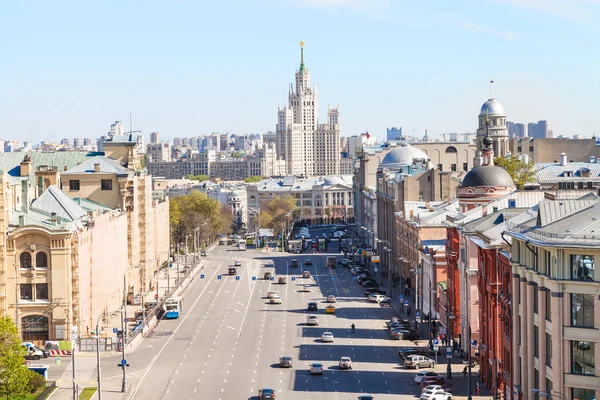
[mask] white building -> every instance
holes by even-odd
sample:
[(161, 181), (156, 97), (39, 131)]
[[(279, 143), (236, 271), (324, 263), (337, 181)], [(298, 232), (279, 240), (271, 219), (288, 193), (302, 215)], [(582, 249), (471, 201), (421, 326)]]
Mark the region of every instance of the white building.
[(290, 84), (289, 93), (289, 103), (287, 107), (279, 107), (278, 112), (278, 118), (276, 126), (278, 154), (287, 162), (287, 174), (298, 176), (319, 176), (340, 174), (340, 139), (339, 108), (328, 108), (328, 124), (318, 124), (318, 98), (316, 85), (310, 86), (310, 72), (304, 65), (303, 42), (301, 42), (301, 64), (295, 75), (296, 87)]
[(171, 149), (169, 143), (152, 143), (147, 145), (147, 158), (148, 162), (165, 162), (171, 160)]
[[(477, 150), (480, 153), (483, 149), (483, 139), (488, 133), (493, 141), (493, 151), (496, 156), (505, 156), (509, 151), (509, 138), (508, 129), (506, 125), (506, 115), (503, 104), (493, 98), (487, 101), (482, 105), (478, 119), (478, 127), (476, 136)], [(477, 166), (481, 164), (474, 164)]]

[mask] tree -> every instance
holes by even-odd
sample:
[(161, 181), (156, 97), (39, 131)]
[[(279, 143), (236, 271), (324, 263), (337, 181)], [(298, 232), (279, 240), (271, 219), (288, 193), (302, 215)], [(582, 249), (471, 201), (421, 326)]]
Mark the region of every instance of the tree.
[(280, 232), (285, 225), (285, 223), (290, 221), (294, 216), (297, 209), (295, 197), (289, 196), (277, 196), (270, 200), (265, 207), (262, 207), (260, 213), (260, 226), (264, 228), (270, 228)]
[(264, 179), (263, 178), (262, 176), (251, 176), (244, 179), (244, 182), (248, 183), (252, 183), (259, 182)]
[(235, 152), (231, 152), (231, 157), (234, 158), (242, 158), (244, 154), (243, 153), (238, 151), (233, 151)]
[(187, 174), (186, 179), (193, 180), (201, 182), (211, 179), (206, 175), (188, 175)]
[(507, 171), (513, 180), (517, 189), (522, 190), (526, 184), (535, 182), (535, 177), (537, 172), (534, 167), (535, 163), (531, 160), (525, 163), (518, 155), (511, 155), (506, 157), (499, 156), (494, 158), (494, 164), (502, 168)]
[(30, 392), (29, 381), (30, 377), (28, 369), (23, 366), (24, 360), (25, 350), (21, 343), (16, 326), (10, 317), (4, 316), (0, 318), (0, 398), (23, 399)]

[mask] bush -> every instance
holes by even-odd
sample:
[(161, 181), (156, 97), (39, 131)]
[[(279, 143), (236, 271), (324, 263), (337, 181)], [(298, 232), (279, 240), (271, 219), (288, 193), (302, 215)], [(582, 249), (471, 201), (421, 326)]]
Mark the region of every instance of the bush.
[(38, 389), (44, 386), (46, 386), (46, 379), (40, 374), (36, 372), (30, 370), (29, 373), (28, 379), (28, 383), (30, 390), (31, 393), (35, 393)]

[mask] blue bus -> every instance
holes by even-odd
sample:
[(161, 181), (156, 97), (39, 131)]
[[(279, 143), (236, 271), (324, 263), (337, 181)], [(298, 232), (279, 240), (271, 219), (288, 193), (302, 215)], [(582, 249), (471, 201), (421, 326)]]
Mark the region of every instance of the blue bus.
[(166, 301), (163, 307), (164, 309), (166, 319), (178, 319), (182, 311), (182, 297), (175, 296), (166, 300)]

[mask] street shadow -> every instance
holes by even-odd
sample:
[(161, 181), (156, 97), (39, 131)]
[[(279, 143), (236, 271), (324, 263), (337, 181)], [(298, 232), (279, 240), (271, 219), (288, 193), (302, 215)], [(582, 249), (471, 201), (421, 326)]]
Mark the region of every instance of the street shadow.
[(389, 337), (387, 331), (372, 329), (356, 329), (354, 334), (352, 333), (350, 327), (346, 328), (304, 327), (302, 329), (301, 336), (309, 338), (320, 338), (324, 331), (331, 332), (335, 338), (367, 339), (380, 339), (383, 337)]
[[(376, 394), (408, 395), (413, 396), (420, 391), (418, 386), (412, 387), (408, 385), (387, 385), (384, 381), (393, 382), (402, 382), (408, 378), (407, 373), (403, 371), (398, 371), (386, 372), (384, 377), (380, 371), (363, 371), (354, 369), (345, 373), (335, 371), (334, 380), (344, 381), (343, 384), (333, 384), (314, 386), (307, 378), (307, 372), (302, 370), (295, 371), (295, 375), (294, 384), (292, 390), (300, 392), (326, 392), (349, 393), (356, 393), (364, 390), (365, 393)], [(325, 376), (329, 376), (326, 372)]]

